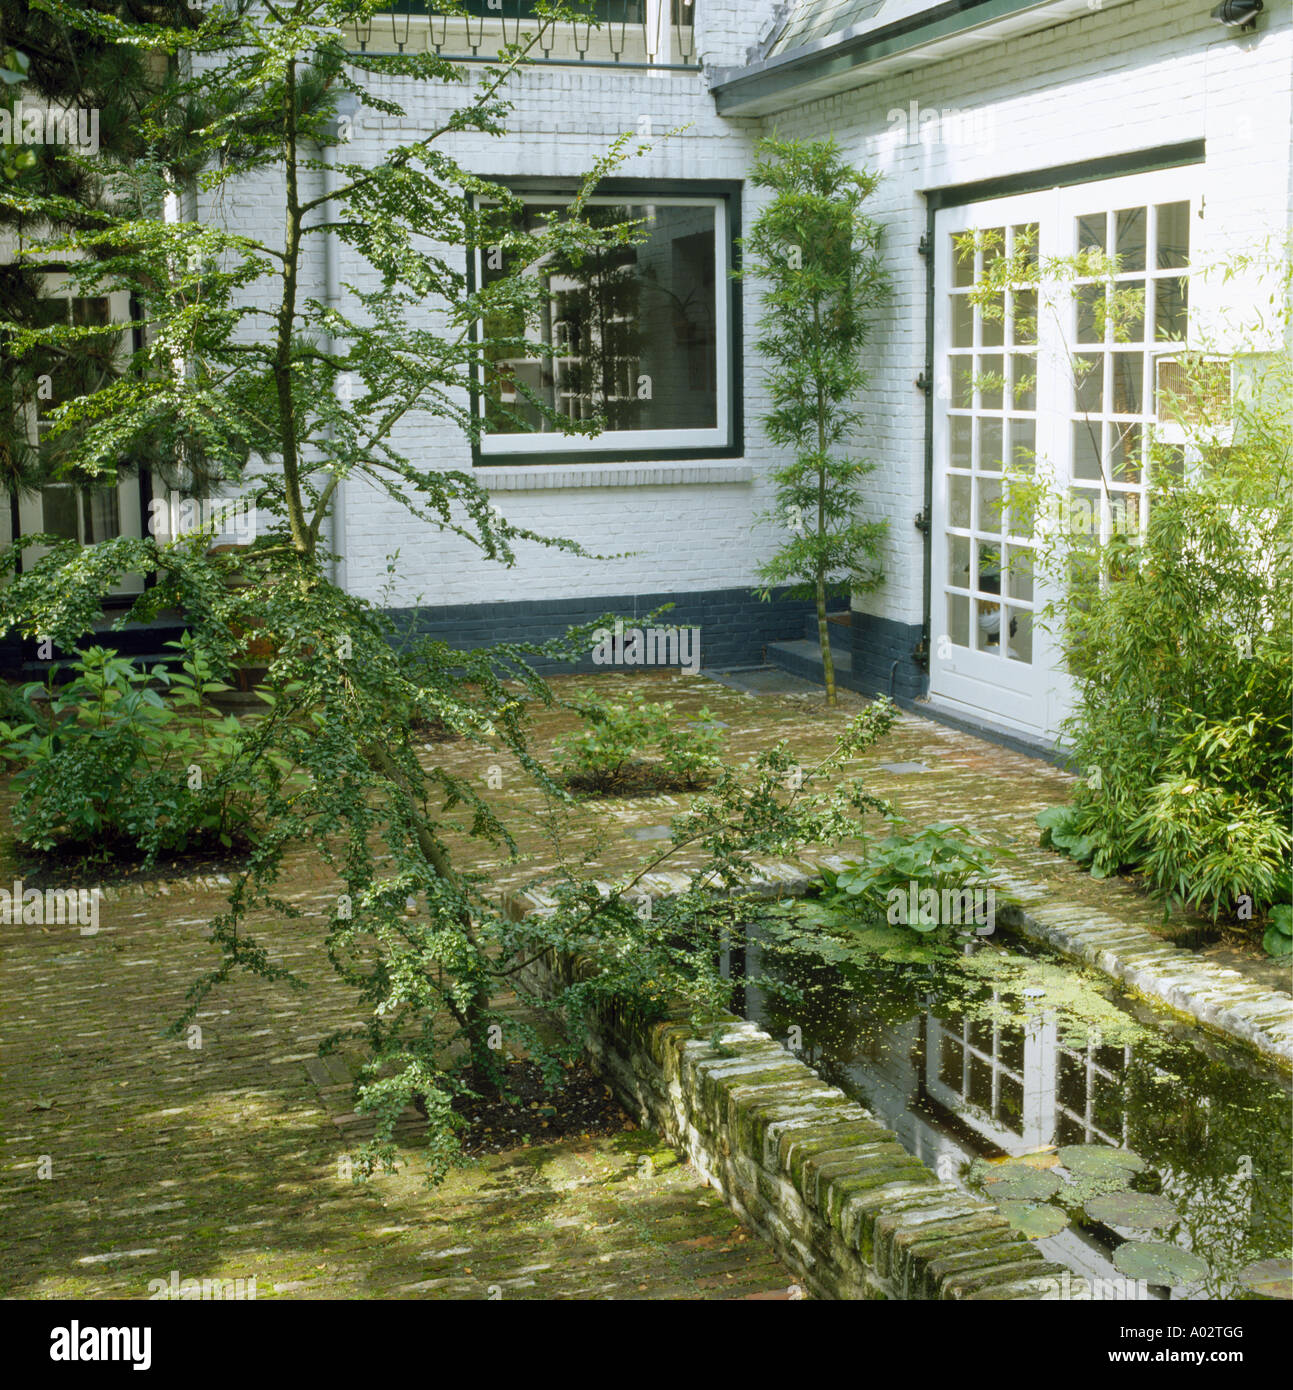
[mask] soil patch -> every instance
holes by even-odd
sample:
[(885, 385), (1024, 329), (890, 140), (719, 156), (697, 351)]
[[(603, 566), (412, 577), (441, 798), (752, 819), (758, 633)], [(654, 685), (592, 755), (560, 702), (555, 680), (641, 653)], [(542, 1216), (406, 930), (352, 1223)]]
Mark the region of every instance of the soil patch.
[(479, 1098), (457, 1097), (452, 1108), (467, 1121), (468, 1128), (461, 1136), (463, 1151), (470, 1156), (498, 1153), (535, 1143), (547, 1143), (557, 1138), (608, 1135), (637, 1127), (616, 1101), (610, 1088), (582, 1060), (568, 1068), (563, 1083), (555, 1090), (546, 1088), (538, 1065), (525, 1059), (507, 1067), (513, 1100), (486, 1094)]
[(603, 797), (614, 796), (630, 798), (648, 794), (692, 792), (702, 790), (713, 781), (713, 777), (702, 778), (685, 784), (670, 776), (662, 762), (638, 761), (626, 765), (613, 776), (573, 773), (566, 776), (565, 784), (569, 790), (583, 794)]
[(113, 887), (153, 882), (167, 882), (222, 874), (231, 876), (243, 872), (251, 846), (239, 847), (235, 841), (235, 849), (199, 850), (179, 855), (166, 855), (148, 865), (142, 857), (127, 858), (124, 851), (116, 851), (111, 859), (69, 851), (55, 851), (39, 854), (11, 844), (11, 853), (18, 866), (18, 876), (26, 888), (40, 889), (65, 887), (70, 883), (91, 883), (100, 887)]

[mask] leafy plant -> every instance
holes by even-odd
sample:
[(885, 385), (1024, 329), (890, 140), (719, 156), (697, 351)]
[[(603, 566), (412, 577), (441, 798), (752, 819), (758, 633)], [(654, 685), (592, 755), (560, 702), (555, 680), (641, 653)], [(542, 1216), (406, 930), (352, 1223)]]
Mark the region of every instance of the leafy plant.
[(90, 647), (68, 664), (72, 678), (61, 684), (30, 684), (20, 692), (26, 722), (0, 724), (0, 756), (18, 764), (20, 793), (14, 813), (19, 842), (34, 849), (136, 853), (151, 861), (157, 854), (217, 845), (229, 848), (250, 833), (257, 801), (237, 719), (212, 712), (207, 697), (230, 688), (213, 676), (209, 661), (188, 633), (175, 646), (181, 659), (176, 670), (158, 664), (149, 673), (105, 647)]
[[(1159, 414), (1172, 417), (1149, 437), (1144, 505), (1115, 525), (1125, 485), (1141, 481), (1139, 444), (1132, 477), (1110, 476), (1093, 426), (1091, 450), (1101, 465), (1095, 526), (1074, 525), (1070, 492), (1040, 458), (1028, 460), (1006, 480), (1012, 508), (1050, 520), (1034, 532), (1044, 623), (1057, 637), (1076, 688), (1075, 707), (1063, 730), (1081, 777), (1072, 805), (1040, 814), (1043, 844), (1069, 854), (1097, 876), (1136, 871), (1166, 903), (1253, 925), (1278, 950), (1286, 937), (1263, 926), (1288, 895), (1279, 887), (1293, 849), (1293, 512), (1293, 357), (1285, 345), (1293, 297), (1293, 263), (1285, 253), (1264, 252), (1196, 272), (1201, 276), (1259, 273), (1271, 278), (1277, 323), (1258, 326), (1268, 339), (1259, 350), (1210, 354), (1173, 347), (1179, 386), (1158, 396)], [(1033, 246), (1011, 255), (984, 255), (984, 272), (970, 295), (985, 311), (1009, 290), (1040, 296), (1045, 314), (1093, 310), (1096, 331), (1110, 314), (1115, 342), (1144, 319), (1139, 287), (1118, 280), (1118, 258), (1091, 252), (1039, 261)], [(1071, 363), (1080, 401), (1084, 362), (1074, 357)]]
[[(1080, 817), (1076, 808), (1066, 805), (1048, 808), (1036, 815), (1036, 822), (1042, 830), (1040, 841), (1042, 848), (1052, 848), (1062, 852), (1080, 862), (1090, 861), (1097, 854), (1098, 842), (1094, 836), (1082, 834), (1076, 827)], [(1106, 877), (1103, 865), (1098, 862), (1092, 865), (1092, 874), (1096, 877)]]
[[(822, 870), (822, 877), (827, 886), (827, 905), (851, 905), (866, 912), (886, 914), (896, 892), (906, 896), (912, 884), (938, 894), (987, 889), (991, 885), (990, 868), (1000, 857), (1014, 857), (1002, 848), (990, 846), (972, 831), (950, 822), (935, 823), (910, 832), (898, 829), (906, 822), (890, 815), (890, 834), (878, 842), (869, 842), (865, 856), (849, 862), (839, 871)], [(923, 914), (915, 920), (902, 920), (916, 931), (932, 930), (938, 921), (922, 920)]]
[[(629, 786), (638, 791), (648, 784), (666, 790), (692, 790), (710, 777), (720, 764), (722, 737), (709, 710), (703, 709), (694, 721), (680, 722), (675, 716), (673, 703), (648, 703), (642, 695), (634, 693), (621, 703), (594, 697), (574, 705), (590, 725), (558, 739), (556, 756), (570, 786), (586, 791), (609, 792)], [(647, 761), (643, 755), (655, 752), (656, 758)]]
[(878, 251), (882, 228), (862, 210), (879, 177), (856, 169), (833, 142), (764, 139), (751, 179), (774, 194), (742, 243), (748, 264), (739, 274), (765, 283), (758, 349), (773, 363), (766, 384), (774, 408), (763, 418), (770, 440), (793, 450), (793, 461), (775, 470), (776, 510), (761, 520), (790, 532), (774, 556), (759, 568), (766, 600), (775, 586), (787, 585), (786, 596), (815, 600), (828, 705), (838, 701), (826, 608), (828, 596), (863, 595), (883, 583), (878, 558), (887, 523), (860, 519), (857, 484), (874, 466), (844, 451), (865, 418), (857, 403), (869, 380), (860, 355), (870, 336), (874, 312), (889, 298), (889, 287)]
[(1280, 876), (1276, 886), (1276, 901), (1270, 912), (1269, 923), (1263, 938), (1263, 945), (1268, 954), (1274, 957), (1282, 957), (1293, 953), (1293, 884), (1290, 880), (1290, 873), (1286, 871)]

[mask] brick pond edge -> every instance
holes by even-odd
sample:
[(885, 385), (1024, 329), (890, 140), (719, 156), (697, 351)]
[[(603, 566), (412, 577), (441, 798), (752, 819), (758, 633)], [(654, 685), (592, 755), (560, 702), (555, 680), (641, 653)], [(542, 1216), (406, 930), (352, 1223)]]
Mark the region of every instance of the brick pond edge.
[[(698, 1031), (682, 1008), (652, 1023), (626, 1007), (606, 1005), (588, 1019), (588, 1054), (628, 1110), (680, 1149), (748, 1227), (766, 1241), (814, 1296), (828, 1299), (1025, 1300), (1053, 1297), (1054, 1280), (1067, 1272), (1018, 1235), (995, 1207), (940, 1179), (867, 1110), (821, 1078), (763, 1030), (735, 1015), (724, 1015), (716, 1030)], [(1293, 1069), (1293, 997), (1247, 982), (1240, 973), (1196, 958), (1108, 914), (1054, 899), (1054, 888), (997, 874), (993, 883), (1016, 901), (1001, 913), (1001, 926), (1098, 970), (1130, 992), (1164, 1006), (1288, 1069)], [(812, 863), (763, 863), (749, 890), (770, 897), (803, 895), (818, 872)], [(529, 964), (524, 982), (543, 996), (593, 970), (587, 960), (550, 954)], [(640, 881), (639, 889), (659, 899), (686, 887), (686, 875), (659, 872)], [(541, 893), (507, 894), (505, 908), (515, 919), (552, 906)], [(820, 861), (828, 868), (844, 862), (832, 856)]]
[[(1031, 1242), (1015, 1233), (997, 1208), (940, 1179), (868, 1111), (815, 1073), (763, 1030), (734, 1015), (724, 1015), (715, 1029), (696, 1030), (684, 1008), (653, 1022), (630, 1008), (607, 1004), (587, 1018), (589, 1056), (627, 1110), (683, 1152), (750, 1230), (761, 1237), (813, 1296), (826, 1299), (959, 1300), (1035, 1300), (1052, 1297), (1067, 1268), (1047, 1261)], [(537, 994), (550, 996), (562, 985), (587, 977), (594, 967), (585, 959), (549, 953), (528, 963), (521, 977)], [(505, 900), (514, 918), (549, 907), (540, 894), (516, 893)]]

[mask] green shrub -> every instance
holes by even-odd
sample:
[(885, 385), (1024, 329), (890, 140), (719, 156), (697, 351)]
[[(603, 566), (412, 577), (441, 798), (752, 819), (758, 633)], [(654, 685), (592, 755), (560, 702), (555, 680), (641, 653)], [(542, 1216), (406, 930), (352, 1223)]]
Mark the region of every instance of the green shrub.
[(254, 794), (250, 780), (239, 773), (240, 727), (237, 719), (212, 713), (205, 697), (229, 688), (214, 678), (208, 661), (188, 637), (171, 645), (183, 653), (177, 669), (141, 670), (113, 651), (92, 646), (70, 663), (73, 677), (61, 685), (27, 685), (17, 697), (22, 706), (21, 723), (0, 723), (3, 757), (19, 765), (20, 792), (14, 812), (18, 842), (37, 851), (68, 851), (102, 858), (118, 854), (154, 856), (218, 846), (229, 848), (250, 831)]
[[(1276, 282), (1267, 313), (1229, 325), (1223, 352), (1171, 344), (1179, 372), (1176, 390), (1160, 390), (1155, 404), (1166, 424), (1150, 432), (1146, 507), (1121, 513), (1132, 525), (1113, 524), (1120, 483), (1139, 481), (1139, 465), (1129, 478), (1114, 463), (1099, 481), (1109, 503), (1103, 526), (1038, 526), (1036, 567), (1046, 575), (1042, 623), (1057, 639), (1075, 684), (1076, 702), (1063, 731), (1082, 776), (1073, 805), (1039, 815), (1044, 842), (1087, 864), (1097, 877), (1129, 869), (1172, 904), (1252, 923), (1258, 933), (1270, 909), (1288, 898), (1277, 886), (1289, 860), (1293, 796), (1293, 359), (1287, 347), (1293, 314), (1293, 257), (1271, 245), (1195, 273), (1222, 279), (1255, 272)], [(1104, 281), (1115, 341), (1133, 342), (1143, 311), (1116, 258), (1090, 251), (1041, 261), (1040, 278), (1058, 288), (1043, 297), (1046, 313), (1068, 314), (1075, 282)], [(1073, 495), (1040, 455), (1009, 470), (1007, 487), (1014, 512), (1060, 519), (1091, 493), (1085, 480)], [(984, 244), (985, 269), (971, 296), (987, 314), (1005, 289), (1034, 284), (1040, 275), (1031, 247), (1007, 257)], [(1073, 361), (1075, 385), (1085, 368)]]
[[(998, 859), (1014, 857), (1007, 851), (987, 844), (967, 828), (946, 821), (907, 833), (899, 828), (905, 823), (896, 817), (889, 817), (890, 835), (870, 845), (861, 859), (847, 861), (840, 871), (822, 870), (827, 906), (845, 906), (884, 917), (893, 892), (906, 894), (911, 884), (939, 893), (990, 888), (989, 870)], [(921, 932), (937, 924), (917, 920), (904, 923)]]
[[(581, 702), (576, 706), (589, 725), (558, 740), (555, 755), (569, 785), (581, 790), (601, 792), (652, 787), (671, 790), (689, 790), (702, 785), (719, 766), (723, 737), (713, 725), (714, 716), (704, 708), (693, 722), (678, 723), (671, 703), (647, 703), (640, 694), (632, 694), (627, 701), (618, 703), (595, 697)], [(643, 756), (653, 752), (652, 760)]]
[[(1288, 431), (1251, 403), (1239, 407), (1234, 447), (1204, 448), (1198, 470), (1155, 488), (1142, 541), (1108, 548), (1100, 565), (1058, 605), (1079, 697), (1066, 731), (1083, 778), (1072, 809), (1039, 816), (1047, 842), (1088, 863), (1098, 876), (1130, 868), (1167, 899), (1218, 918), (1222, 914), (1260, 923), (1279, 898), (1277, 884), (1291, 854), (1293, 739), (1293, 562), (1288, 537), (1293, 531), (1293, 474)], [(1155, 460), (1167, 474), (1168, 457), (1156, 448)]]

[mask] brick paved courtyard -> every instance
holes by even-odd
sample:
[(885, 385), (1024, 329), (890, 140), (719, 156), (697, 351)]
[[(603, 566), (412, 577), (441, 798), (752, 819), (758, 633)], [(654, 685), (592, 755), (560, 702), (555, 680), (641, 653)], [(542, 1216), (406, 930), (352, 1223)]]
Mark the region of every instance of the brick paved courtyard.
[[(423, 1186), (416, 1147), (406, 1143), (402, 1171), (359, 1186), (346, 1177), (346, 1104), (314, 1053), (321, 1038), (353, 1019), (351, 999), (335, 983), (305, 923), (263, 929), (277, 956), (310, 983), (306, 993), (244, 980), (213, 995), (199, 1018), (201, 1039), (163, 1036), (194, 979), (213, 963), (203, 926), (223, 903), (222, 884), (211, 878), (126, 886), (106, 894), (96, 937), (65, 927), (0, 926), (0, 1294), (10, 1297), (145, 1297), (150, 1279), (256, 1279), (257, 1297), (650, 1298), (784, 1297), (790, 1277), (736, 1222), (713, 1191), (651, 1135), (630, 1128), (614, 1136), (546, 1144), (473, 1162), (434, 1192)], [(873, 789), (893, 797), (915, 823), (953, 817), (1013, 840), (1030, 876), (1054, 884), (1055, 894), (1163, 931), (1160, 911), (1127, 882), (1094, 882), (1036, 844), (1034, 813), (1067, 797), (1067, 773), (906, 714), (890, 736), (863, 759)], [(828, 713), (817, 696), (744, 695), (697, 677), (634, 681), (692, 714), (704, 706), (729, 727), (729, 758), (784, 737), (804, 761), (824, 751), (857, 703)], [(569, 827), (573, 842), (595, 851), (594, 870), (605, 876), (659, 849), (630, 832), (669, 821), (682, 797), (586, 805)], [(522, 826), (526, 863), (485, 863), (501, 889), (524, 882), (551, 861), (539, 828), (539, 804), (519, 776), (504, 768), (500, 808)], [(320, 918), (337, 889), (300, 859), (289, 865), (286, 896)], [(1288, 989), (1287, 972), (1221, 941), (1203, 949), (1269, 985)], [(458, 770), (486, 778), (492, 754), (460, 742), (436, 751)], [(546, 712), (536, 719), (540, 749), (566, 722)], [(883, 771), (882, 764), (919, 763), (929, 771)], [(1175, 922), (1167, 934), (1188, 935), (1197, 924)], [(18, 877), (11, 860), (0, 867), (0, 882)], [(627, 681), (609, 677), (598, 688), (624, 689)]]

